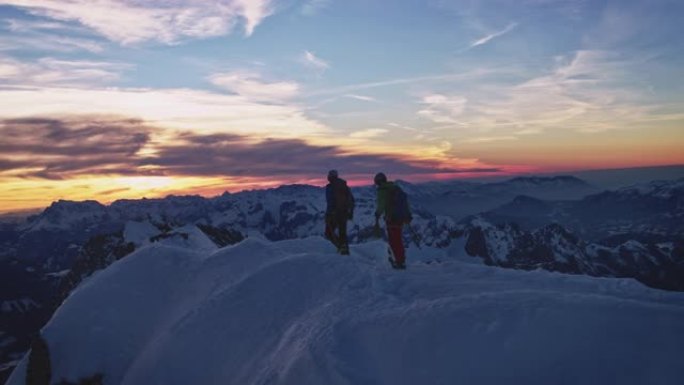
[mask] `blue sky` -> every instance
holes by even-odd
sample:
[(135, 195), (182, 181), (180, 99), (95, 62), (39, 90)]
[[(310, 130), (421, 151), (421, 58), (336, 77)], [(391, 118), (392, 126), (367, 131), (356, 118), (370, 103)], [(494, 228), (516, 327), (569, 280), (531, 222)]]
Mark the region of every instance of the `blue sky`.
[[(177, 174), (160, 155), (169, 147), (208, 142), (187, 137), (218, 135), (253, 151), (250, 162), (266, 159), (274, 141), (283, 141), (292, 152), (326, 153), (330, 158), (317, 166), (341, 168), (360, 179), (374, 168), (383, 168), (411, 180), (460, 176), (474, 171), (506, 173), (683, 163), (679, 149), (684, 143), (684, 41), (684, 2), (671, 0), (503, 0), (435, 1), (287, 0), (164, 1), (0, 0), (0, 115), (2, 131), (22, 134), (6, 143), (0, 178), (18, 183), (34, 177), (45, 183), (99, 176), (120, 176), (123, 159), (113, 158), (110, 165), (87, 157), (73, 164), (97, 165), (57, 172), (55, 156), (44, 158), (24, 145), (50, 137), (82, 136), (84, 145), (108, 145), (81, 128), (91, 124), (144, 134), (147, 141), (123, 154), (140, 158), (130, 174), (142, 177), (206, 177), (214, 159), (197, 175)], [(269, 177), (258, 171), (249, 182), (250, 167), (274, 166), (273, 183), (316, 180), (310, 168), (299, 173), (267, 163), (241, 166), (242, 173), (213, 172), (214, 177), (241, 187)], [(60, 134), (34, 128), (38, 118), (52, 121)]]

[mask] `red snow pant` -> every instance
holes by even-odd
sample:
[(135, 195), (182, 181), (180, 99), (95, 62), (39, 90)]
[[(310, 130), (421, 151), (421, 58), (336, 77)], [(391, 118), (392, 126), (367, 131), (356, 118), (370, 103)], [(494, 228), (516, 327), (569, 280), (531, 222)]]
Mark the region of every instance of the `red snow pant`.
[(399, 264), (405, 264), (405, 249), (403, 243), (402, 232), (403, 224), (400, 222), (394, 222), (386, 221), (386, 225), (388, 234), (388, 239), (390, 247), (394, 256), (395, 261)]

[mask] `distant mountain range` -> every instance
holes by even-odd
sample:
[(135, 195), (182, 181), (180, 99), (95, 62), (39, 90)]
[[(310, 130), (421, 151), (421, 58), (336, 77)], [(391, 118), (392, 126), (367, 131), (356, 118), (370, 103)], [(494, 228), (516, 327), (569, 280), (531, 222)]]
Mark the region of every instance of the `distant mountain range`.
[(584, 239), (598, 242), (612, 246), (630, 240), (637, 240), (643, 242), (666, 242), (684, 234), (684, 180), (676, 181), (658, 181), (590, 195), (580, 200), (555, 202), (545, 201), (526, 196), (519, 196), (510, 202), (483, 214), (486, 219), (494, 223), (516, 223), (527, 229), (534, 229), (548, 223), (558, 223), (571, 230)]
[[(457, 248), (474, 261), (509, 268), (546, 270), (606, 277), (632, 277), (650, 286), (670, 290), (684, 290), (684, 179), (653, 182), (604, 192), (576, 177), (521, 177), (493, 183), (453, 182), (414, 184), (399, 182), (408, 195), (414, 212), (412, 229), (424, 248)], [(290, 185), (268, 190), (254, 190), (208, 198), (196, 196), (171, 196), (161, 199), (121, 200), (106, 206), (94, 201), (77, 202), (59, 201), (23, 222), (12, 221), (0, 224), (0, 271), (3, 275), (0, 308), (0, 365), (10, 368), (26, 349), (32, 336), (67, 295), (86, 277), (149, 243), (188, 245), (198, 249), (211, 249), (233, 244), (251, 236), (261, 236), (273, 241), (323, 235), (325, 201), (323, 188), (304, 185)], [(372, 187), (353, 188), (357, 205), (354, 218), (349, 227), (349, 237), (353, 244), (373, 239), (375, 191)], [(405, 231), (409, 260), (429, 262), (414, 246), (411, 231)]]
[(503, 182), (485, 183), (459, 182), (433, 183), (423, 184), (409, 191), (421, 204), (424, 208), (431, 212), (447, 215), (455, 219), (459, 219), (465, 216), (487, 211), (510, 201), (517, 196), (523, 195), (545, 200), (564, 200), (577, 199), (601, 191), (596, 187), (591, 185), (582, 180), (572, 176), (555, 176), (553, 177), (518, 177)]

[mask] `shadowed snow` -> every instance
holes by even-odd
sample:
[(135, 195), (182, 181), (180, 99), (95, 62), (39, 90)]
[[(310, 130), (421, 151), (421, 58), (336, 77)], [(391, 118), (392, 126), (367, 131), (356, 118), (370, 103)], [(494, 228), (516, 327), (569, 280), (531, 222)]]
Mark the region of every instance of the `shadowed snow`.
[[(251, 238), (240, 244), (214, 251), (151, 244), (107, 268), (76, 289), (43, 330), (51, 352), (53, 379), (76, 379), (103, 372), (106, 384), (485, 384), (516, 383), (537, 384), (566, 383), (679, 384), (684, 378), (684, 368), (680, 363), (684, 347), (684, 294), (655, 291), (628, 279), (606, 279), (564, 275), (542, 271), (521, 272), (462, 262), (462, 255), (427, 264), (410, 255), (407, 271), (393, 271), (386, 262), (386, 244), (378, 241), (352, 246), (351, 257), (339, 257), (322, 238), (277, 242)], [(7, 384), (24, 384), (25, 358)]]

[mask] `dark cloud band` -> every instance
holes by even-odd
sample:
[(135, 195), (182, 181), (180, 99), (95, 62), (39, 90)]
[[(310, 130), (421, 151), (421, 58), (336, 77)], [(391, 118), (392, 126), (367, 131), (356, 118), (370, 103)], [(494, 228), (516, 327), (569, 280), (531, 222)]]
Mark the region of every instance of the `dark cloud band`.
[(289, 177), (304, 178), (316, 177), (324, 170), (333, 168), (342, 169), (348, 174), (372, 174), (380, 170), (396, 175), (477, 172), (484, 173), (501, 171), (496, 168), (441, 168), (435, 161), (407, 161), (399, 157), (379, 154), (348, 154), (337, 146), (312, 145), (300, 139), (269, 139), (258, 141), (242, 136), (230, 134), (200, 135), (188, 132), (181, 134), (164, 144), (154, 144), (154, 156), (139, 155), (141, 149), (150, 143), (151, 137), (157, 129), (147, 126), (138, 120), (85, 118), (55, 119), (33, 118), (0, 121), (0, 173), (27, 171), (23, 176), (53, 179), (64, 179), (86, 174), (107, 175), (225, 176), (234, 177), (275, 177), (282, 179)]
[(96, 174), (100, 173), (127, 174), (135, 173), (134, 167), (135, 155), (150, 139), (152, 129), (143, 125), (141, 121), (125, 119), (57, 119), (32, 118), (0, 121), (0, 155), (0, 172), (27, 170), (24, 176), (52, 179), (63, 179), (75, 174)]

